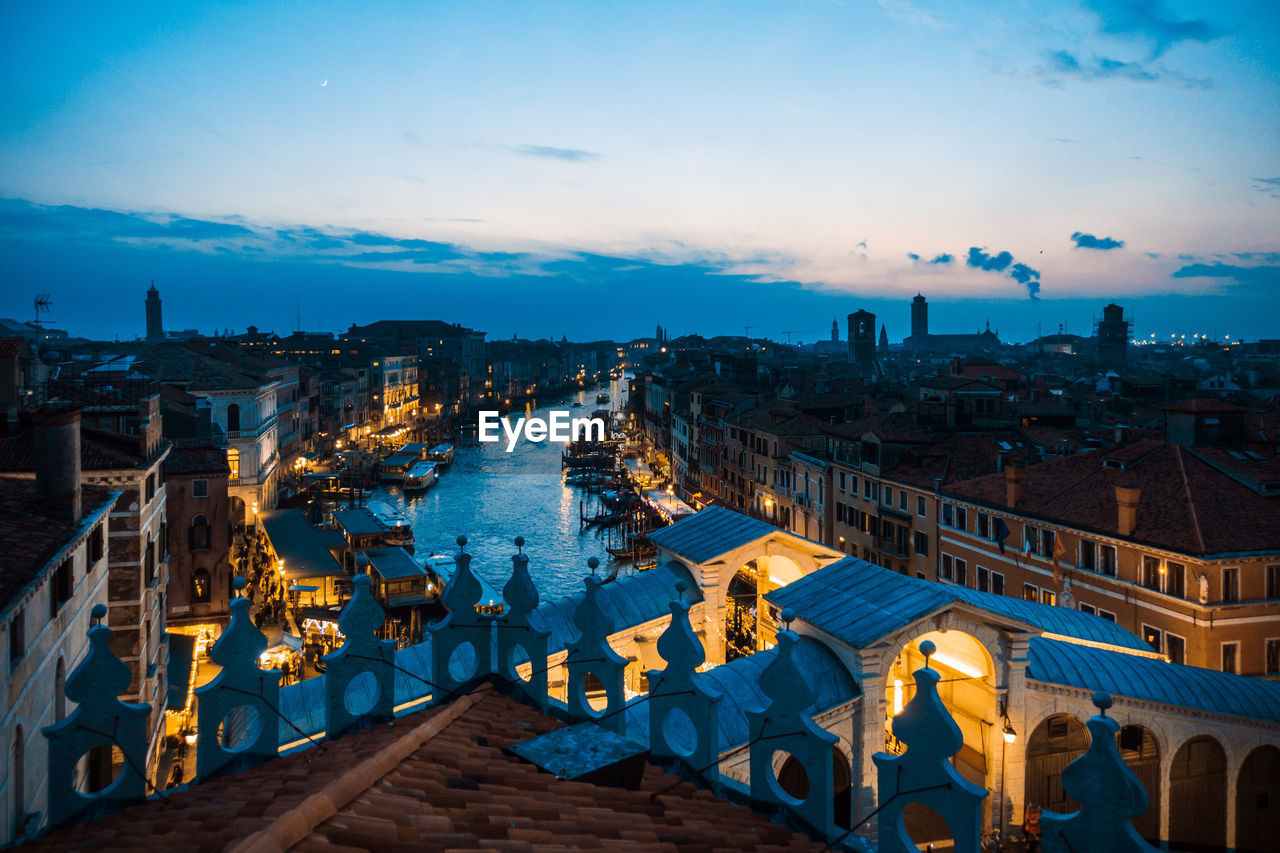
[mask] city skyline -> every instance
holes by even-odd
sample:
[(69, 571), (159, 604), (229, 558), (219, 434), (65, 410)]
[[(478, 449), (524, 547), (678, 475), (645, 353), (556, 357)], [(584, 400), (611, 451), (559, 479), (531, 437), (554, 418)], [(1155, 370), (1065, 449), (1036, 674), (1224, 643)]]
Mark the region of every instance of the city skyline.
[(338, 329), (395, 311), (454, 320), (501, 337), (635, 338), (661, 322), (675, 333), (692, 332), (823, 339), (829, 319), (866, 306), (898, 341), (909, 332), (906, 302), (918, 291), (930, 297), (938, 331), (973, 331), (989, 321), (1009, 341), (1066, 328), (1085, 335), (1103, 305), (1115, 299), (1135, 316), (1135, 334), (1269, 337), (1280, 267), (1278, 13), (1269, 5), (1090, 1), (1031, 11), (1014, 4), (802, 3), (667, 8), (551, 4), (523, 10), (498, 7), (217, 7), (202, 13), (143, 4), (122, 18), (85, 5), (71, 27), (60, 10), (27, 7), (6, 12), (6, 106), (0, 128), (0, 257), (9, 273), (0, 315), (27, 320), (35, 292), (54, 293), (54, 321), (78, 335), (129, 338), (143, 334), (141, 296), (153, 279), (164, 294), (169, 329), (274, 328)]

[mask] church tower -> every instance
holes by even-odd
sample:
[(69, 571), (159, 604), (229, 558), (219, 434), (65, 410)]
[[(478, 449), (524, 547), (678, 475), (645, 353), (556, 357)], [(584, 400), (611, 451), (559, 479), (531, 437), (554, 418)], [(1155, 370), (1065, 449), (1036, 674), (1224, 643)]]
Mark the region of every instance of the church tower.
[(153, 343), (163, 341), (165, 337), (163, 327), (161, 308), (161, 299), (153, 281), (147, 293), (145, 305), (146, 313), (146, 340)]

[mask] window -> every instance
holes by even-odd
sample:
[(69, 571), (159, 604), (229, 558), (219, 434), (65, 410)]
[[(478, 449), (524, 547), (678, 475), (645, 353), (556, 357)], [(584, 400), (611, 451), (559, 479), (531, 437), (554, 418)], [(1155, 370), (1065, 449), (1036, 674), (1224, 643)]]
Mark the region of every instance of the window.
[(229, 477), (232, 481), (240, 478), (240, 451), (235, 448), (230, 448), (226, 451), (227, 459), (227, 463), (230, 470)]
[(1163, 634), (1160, 628), (1144, 624), (1142, 626), (1142, 634), (1143, 640), (1149, 644), (1155, 652), (1163, 652)]
[(1107, 576), (1115, 577), (1117, 569), (1116, 552), (1114, 546), (1098, 544), (1098, 571)]
[(155, 583), (156, 577), (155, 569), (156, 567), (156, 552), (154, 540), (149, 539), (146, 546), (144, 560), (145, 586), (150, 587)]
[(967, 530), (967, 508), (956, 506), (956, 527), (961, 530)]
[(208, 603), (210, 600), (210, 581), (208, 569), (203, 568), (199, 568), (193, 573), (192, 580), (192, 599), (194, 603)]
[(953, 576), (953, 558), (947, 554), (943, 554), (941, 558), (940, 576), (944, 579), (951, 580)]
[(955, 576), (956, 584), (963, 586), (967, 586), (967, 561), (958, 558), (954, 560)]
[(992, 539), (991, 517), (988, 513), (978, 512), (976, 515), (976, 531), (978, 536), (985, 539)]
[(55, 617), (63, 605), (72, 597), (73, 583), (73, 560), (68, 558), (61, 563), (54, 573), (51, 584), (50, 593), (50, 618)]
[(1141, 583), (1145, 588), (1157, 591), (1161, 589), (1161, 562), (1159, 558), (1147, 555), (1142, 556), (1142, 572)]
[(1164, 570), (1164, 579), (1165, 593), (1181, 598), (1185, 598), (1185, 568), (1183, 564), (1167, 561)]
[(238, 432), (241, 428), (240, 408), (237, 404), (233, 403), (227, 406), (226, 414), (227, 426), (226, 428), (228, 432)]
[(145, 489), (145, 498), (148, 503), (153, 500), (156, 494), (156, 478), (154, 473), (147, 475)]
[(1079, 553), (1080, 551), (1079, 564), (1080, 568), (1089, 571), (1097, 571), (1097, 558), (1096, 543), (1082, 538), (1079, 544)]
[(9, 636), (9, 659), (11, 663), (20, 660), (25, 654), (25, 610), (19, 608), (10, 621), (8, 628)]
[(1092, 605), (1081, 602), (1079, 606), (1080, 611), (1092, 615), (1096, 615), (1097, 611), (1095, 607)]
[(928, 537), (926, 533), (922, 531), (914, 531), (914, 546), (916, 553), (922, 556), (928, 556)]
[(1031, 584), (1024, 584), (1023, 599), (1027, 601), (1036, 602), (1039, 600), (1039, 591), (1037, 587)]
[(104, 550), (104, 524), (98, 524), (90, 534), (88, 541), (88, 557), (86, 567), (86, 575), (90, 572), (96, 562), (102, 558)]
[(1040, 554), (1040, 542), (1039, 529), (1031, 525), (1024, 525), (1024, 541), (1025, 551), (1030, 554)]
[[(927, 513), (927, 504), (925, 496), (917, 496), (917, 515), (920, 517), (926, 517)], [(1280, 569), (1280, 567), (1276, 568)]]
[(946, 526), (954, 526), (954, 505), (947, 503), (942, 503), (942, 523)]
[(899, 490), (899, 509), (904, 512), (908, 511), (908, 492), (904, 489)]
[(1267, 639), (1265, 642), (1264, 664), (1265, 662), (1265, 674), (1271, 675), (1280, 674), (1280, 639)]
[(1222, 575), (1223, 579), (1222, 600), (1224, 603), (1229, 602), (1235, 602), (1240, 600), (1239, 584), (1239, 568), (1224, 568)]
[(998, 595), (1005, 595), (1005, 579), (1003, 574), (999, 572), (991, 571), (991, 592)]
[(1113, 612), (1100, 609), (1096, 612), (1098, 616), (1110, 622), (1114, 623), (1117, 621), (1115, 612)]
[(1265, 567), (1265, 598), (1272, 599), (1280, 598), (1280, 565), (1269, 565)]
[(1052, 530), (1045, 529), (1041, 531), (1041, 550), (1040, 555), (1047, 558), (1053, 558), (1055, 550), (1055, 543), (1056, 533)]
[(1229, 673), (1239, 673), (1239, 642), (1221, 643), (1221, 671)]
[(192, 482), (192, 498), (204, 498), (208, 496), (208, 483), (207, 479), (194, 479)]
[(842, 491), (846, 491), (846, 474), (843, 472), (839, 472), (838, 488)]
[(1052, 606), (1056, 606), (1057, 602), (1055, 592), (1051, 590), (1042, 588), (1040, 598), (1041, 603)]
[(205, 515), (200, 514), (193, 517), (189, 529), (189, 544), (191, 550), (204, 550), (210, 548), (210, 525)]
[(858, 490), (858, 478), (854, 475), (849, 475), (849, 493), (855, 497), (857, 496)]
[(990, 592), (990, 571), (985, 567), (977, 566), (977, 590), (984, 592)]
[(1185, 639), (1176, 635), (1166, 633), (1165, 638), (1165, 652), (1172, 663), (1182, 664), (1185, 663)]

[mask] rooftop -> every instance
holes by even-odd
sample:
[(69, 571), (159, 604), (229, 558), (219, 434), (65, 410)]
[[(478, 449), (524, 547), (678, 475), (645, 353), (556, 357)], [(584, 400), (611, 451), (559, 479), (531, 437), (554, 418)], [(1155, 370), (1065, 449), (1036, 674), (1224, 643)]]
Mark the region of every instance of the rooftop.
[(278, 557), (284, 561), (284, 575), (290, 579), (345, 574), (333, 553), (346, 548), (346, 541), (338, 531), (317, 529), (311, 525), (301, 511), (296, 509), (261, 512), (259, 517), (265, 533)]
[(720, 506), (713, 506), (650, 534), (648, 538), (656, 546), (694, 563), (700, 563), (764, 537), (783, 532), (768, 523)]

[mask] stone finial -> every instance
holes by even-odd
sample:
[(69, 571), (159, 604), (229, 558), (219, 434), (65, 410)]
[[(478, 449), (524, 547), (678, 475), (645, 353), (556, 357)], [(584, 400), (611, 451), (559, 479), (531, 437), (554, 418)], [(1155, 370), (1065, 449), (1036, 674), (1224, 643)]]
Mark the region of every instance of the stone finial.
[[(468, 611), (474, 612), (474, 608), (482, 596), (483, 589), (470, 567), (472, 556), (461, 549), (455, 560), (456, 564), (455, 572), (446, 585), (440, 600), (450, 612), (464, 613)], [(465, 545), (466, 537), (458, 537), (460, 546)]]
[(444, 618), (428, 626), (431, 636), (430, 651), (432, 662), (432, 703), (447, 701), (472, 682), (494, 672), (491, 657), (493, 648), (492, 629), (494, 620), (490, 615), (479, 613), (476, 609), (484, 590), (471, 568), (472, 555), (464, 551), (468, 537), (460, 536), (456, 539), (460, 549), (455, 559), (455, 570), (440, 596), (442, 604), (449, 610)]
[[(258, 659), (268, 646), (267, 638), (252, 622), (250, 615), (252, 603), (241, 593), (230, 601), (231, 617), (227, 627), (212, 648), (211, 657), (222, 669), (210, 682), (196, 689), (198, 738), (196, 748), (197, 776), (202, 779), (222, 770), (239, 770), (276, 755), (279, 743), (279, 670), (261, 670)], [(248, 581), (240, 576), (231, 583), (235, 592), (242, 593)]]
[[(570, 715), (578, 719), (591, 719), (602, 718), (607, 726), (620, 734), (625, 733), (625, 716), (620, 711), (625, 702), (624, 683), (626, 660), (615, 651), (607, 641), (613, 627), (601, 608), (598, 599), (603, 583), (593, 575), (584, 577), (585, 595), (575, 608), (573, 622), (579, 633), (567, 646), (566, 667), (568, 671), (568, 707)], [(586, 677), (590, 673), (604, 686), (607, 702), (606, 708), (598, 712), (591, 707), (586, 698)], [(593, 557), (587, 562), (598, 565), (599, 560)]]
[[(339, 617), (339, 627), (346, 640), (341, 647), (325, 656), (326, 734), (330, 738), (364, 723), (392, 718), (394, 704), (394, 663), (395, 641), (378, 639), (376, 632), (385, 622), (385, 613), (374, 597), (370, 588), (371, 582), (368, 575), (359, 574), (353, 578), (353, 594)], [(373, 684), (363, 677), (366, 673), (372, 676)]]
[[(517, 536), (514, 541), (519, 552), (512, 556), (513, 572), (502, 592), (507, 606), (501, 617), (495, 620), (499, 672), (509, 683), (524, 693), (527, 699), (545, 710), (548, 699), (548, 683), (547, 662), (550, 633), (534, 625), (534, 615), (540, 602), (538, 590), (529, 573), (529, 556), (523, 553), (524, 539)], [(528, 665), (528, 677), (521, 675), (521, 667)]]
[(926, 665), (914, 671), (916, 694), (893, 720), (892, 729), (894, 736), (906, 745), (905, 753), (898, 755), (878, 753), (872, 757), (878, 769), (878, 796), (882, 806), (879, 816), (879, 841), (881, 853), (914, 853), (918, 849), (905, 829), (904, 814), (907, 805), (915, 801), (933, 808), (946, 822), (955, 840), (957, 853), (978, 853), (980, 832), (982, 827), (981, 809), (987, 790), (966, 780), (949, 761), (964, 745), (963, 734), (941, 700), (936, 688), (942, 676), (928, 665), (928, 660), (937, 650), (931, 641), (920, 643), (920, 651), (926, 656)]
[[(749, 756), (751, 796), (753, 800), (786, 806), (801, 816), (813, 827), (828, 837), (834, 835), (834, 779), (832, 750), (838, 742), (838, 737), (815, 723), (809, 711), (815, 700), (815, 693), (798, 673), (793, 657), (795, 648), (801, 640), (792, 630), (778, 630), (776, 650), (756, 654), (773, 654), (773, 659), (761, 674), (759, 684), (769, 701), (767, 709), (747, 712), (751, 736)], [(774, 766), (782, 759), (779, 753), (788, 754), (800, 763), (808, 780), (808, 794), (801, 800), (782, 788), (778, 775), (782, 766)]]
[[(147, 719), (151, 709), (148, 704), (120, 702), (117, 695), (128, 690), (132, 679), (130, 669), (110, 650), (111, 628), (97, 623), (88, 630), (89, 649), (86, 658), (67, 676), (66, 696), (78, 706), (60, 721), (42, 729), (47, 745), (49, 827), (58, 826), (75, 818), (90, 819), (106, 812), (111, 804), (144, 799), (146, 781), (143, 775), (147, 757)], [(117, 747), (125, 759), (114, 780), (94, 793), (82, 793), (75, 788), (78, 762), (91, 750)], [(90, 613), (98, 621), (105, 615), (106, 606), (99, 604)]]
[(689, 617), (691, 604), (684, 599), (689, 586), (685, 580), (676, 582), (677, 599), (670, 602), (671, 621), (657, 642), (657, 650), (666, 663), (666, 669), (649, 671), (649, 740), (651, 754), (657, 758), (679, 759), (692, 768), (703, 771), (703, 779), (713, 784), (718, 777), (719, 727), (717, 708), (721, 695), (708, 679), (698, 676), (697, 669), (705, 660), (705, 649), (693, 629)]
[(1149, 796), (1142, 784), (1120, 755), (1116, 742), (1120, 724), (1106, 715), (1113, 699), (1107, 692), (1097, 691), (1092, 699), (1099, 712), (1086, 723), (1091, 738), (1089, 749), (1062, 772), (1063, 789), (1082, 804), (1080, 810), (1066, 815), (1044, 811), (1041, 816), (1042, 848), (1046, 853), (1067, 853), (1074, 850), (1088, 850), (1100, 853), (1153, 853), (1156, 849), (1140, 836), (1130, 819), (1144, 813), (1149, 805)]

